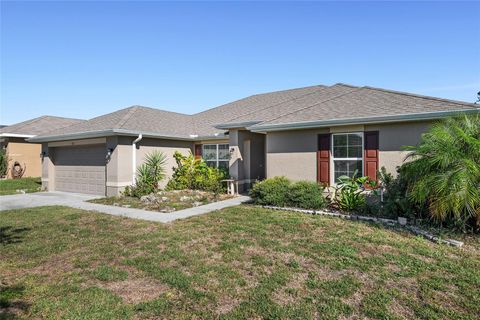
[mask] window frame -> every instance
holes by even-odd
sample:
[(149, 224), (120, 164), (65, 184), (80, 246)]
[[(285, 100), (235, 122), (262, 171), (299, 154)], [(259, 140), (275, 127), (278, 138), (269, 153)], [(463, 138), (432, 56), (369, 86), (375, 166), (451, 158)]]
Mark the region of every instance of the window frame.
[[(228, 159), (220, 159), (219, 156), (219, 150), (220, 150), (219, 146), (222, 145), (226, 145), (227, 147), (227, 152), (229, 149), (229, 143), (212, 143), (208, 144), (202, 144), (202, 158), (208, 165), (208, 162), (215, 162), (215, 167), (218, 168), (219, 168), (219, 163), (222, 162), (228, 162), (228, 164), (227, 168), (229, 168), (229, 163), (230, 157), (229, 155)], [(207, 160), (204, 158), (203, 157), (205, 153), (205, 146), (215, 146), (216, 153), (216, 157), (215, 159)]]
[[(336, 186), (335, 173), (335, 165), (334, 161), (361, 161), (361, 171), (359, 177), (363, 176), (365, 168), (364, 169), (365, 162), (364, 158), (365, 150), (365, 139), (363, 130), (358, 132), (344, 132), (332, 133), (330, 139), (330, 166), (331, 170), (330, 171), (330, 186)], [(347, 135), (349, 134), (356, 134), (360, 136), (362, 141), (361, 140), (361, 144), (362, 150), (361, 157), (342, 157), (336, 158), (334, 155), (334, 136), (343, 135)], [(348, 149), (348, 142), (347, 147)]]

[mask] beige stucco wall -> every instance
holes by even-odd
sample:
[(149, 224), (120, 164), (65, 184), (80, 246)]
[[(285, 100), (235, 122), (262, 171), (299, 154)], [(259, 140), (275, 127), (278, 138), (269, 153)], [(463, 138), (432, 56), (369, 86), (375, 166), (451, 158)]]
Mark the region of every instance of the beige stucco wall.
[(411, 122), (407, 123), (395, 123), (376, 125), (347, 126), (305, 130), (296, 130), (273, 132), (267, 133), (266, 144), (266, 169), (267, 177), (282, 176), (286, 176), (293, 180), (305, 180), (316, 181), (317, 171), (317, 163), (316, 154), (318, 146), (318, 134), (325, 133), (357, 132), (366, 131), (379, 131), (379, 163), (380, 167), (384, 166), (390, 172), (394, 174), (397, 166), (401, 165), (408, 152), (402, 151), (402, 147), (406, 145), (414, 145), (418, 143), (423, 132), (427, 131), (431, 123), (427, 122)]
[(193, 151), (193, 143), (186, 141), (181, 141), (158, 139), (143, 139), (138, 143), (137, 156), (137, 167), (143, 163), (146, 156), (151, 152), (155, 150), (162, 152), (165, 154), (167, 160), (166, 165), (166, 179), (160, 184), (160, 188), (161, 187), (165, 186), (168, 181), (171, 177), (173, 173), (173, 168), (177, 165), (173, 157), (175, 150), (185, 155), (187, 155)]
[(265, 168), (266, 164), (265, 155), (265, 135), (251, 132), (244, 130), (230, 130), (229, 135), (229, 145), (233, 152), (231, 153), (230, 164), (230, 174), (233, 179), (239, 180), (239, 191), (242, 192), (249, 188), (252, 182), (257, 179), (263, 179), (265, 176)]
[(293, 180), (304, 180), (315, 181), (317, 172), (316, 154), (318, 145), (318, 135), (322, 133), (328, 133), (329, 129), (322, 128), (313, 130), (298, 130), (275, 132), (268, 133), (266, 139), (266, 174), (267, 178), (277, 176), (286, 176)]
[[(111, 196), (118, 195), (127, 186), (133, 184), (132, 149), (132, 142), (136, 137), (115, 136), (105, 138), (78, 140), (60, 142), (44, 143), (42, 150), (46, 153), (41, 163), (42, 188), (50, 190), (55, 190), (55, 168), (53, 159), (54, 155), (52, 148), (65, 146), (78, 145), (85, 145), (102, 143), (106, 143), (106, 148), (111, 150), (111, 155), (106, 165), (106, 192), (107, 196)], [(166, 170), (167, 177), (162, 183), (162, 187), (166, 184), (173, 172), (172, 168), (176, 165), (173, 155), (176, 150), (186, 155), (193, 150), (193, 143), (186, 141), (177, 141), (161, 139), (144, 138), (137, 144), (136, 153), (136, 163), (137, 167), (143, 163), (145, 156), (153, 150), (164, 152), (167, 158)], [(40, 155), (41, 150), (39, 149), (37, 155)]]
[[(133, 178), (132, 155), (132, 143), (135, 137), (116, 136), (107, 138), (107, 148), (114, 149), (107, 165), (107, 196), (111, 196), (118, 195), (125, 187), (134, 183)], [(173, 155), (176, 150), (186, 155), (193, 151), (193, 142), (162, 139), (144, 138), (136, 144), (136, 167), (140, 166), (144, 162), (145, 156), (155, 150), (162, 152), (166, 155), (167, 160), (166, 167), (166, 178), (162, 181), (160, 186), (164, 187), (173, 174), (173, 169), (176, 165)]]
[(25, 170), (23, 177), (40, 177), (42, 174), (42, 167), (40, 154), (41, 152), (41, 144), (28, 143), (24, 139), (18, 138), (9, 138), (6, 147), (6, 151), (9, 160), (9, 164), (7, 174), (7, 178), (12, 178), (12, 168), (13, 164), (17, 161)]
[(402, 147), (409, 145), (417, 145), (420, 141), (422, 133), (426, 132), (432, 124), (434, 122), (411, 122), (409, 123), (396, 123), (377, 125), (369, 125), (365, 126), (365, 131), (379, 131), (379, 167), (385, 167), (387, 171), (395, 175), (396, 175), (396, 168), (402, 164), (408, 154), (408, 151), (403, 151)]

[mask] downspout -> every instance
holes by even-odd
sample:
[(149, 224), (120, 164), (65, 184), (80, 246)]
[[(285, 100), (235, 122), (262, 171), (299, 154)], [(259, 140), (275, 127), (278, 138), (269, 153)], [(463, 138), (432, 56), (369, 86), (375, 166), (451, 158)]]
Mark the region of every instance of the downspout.
[(136, 183), (136, 143), (138, 143), (143, 138), (142, 134), (139, 134), (137, 138), (132, 142), (132, 185), (135, 185)]

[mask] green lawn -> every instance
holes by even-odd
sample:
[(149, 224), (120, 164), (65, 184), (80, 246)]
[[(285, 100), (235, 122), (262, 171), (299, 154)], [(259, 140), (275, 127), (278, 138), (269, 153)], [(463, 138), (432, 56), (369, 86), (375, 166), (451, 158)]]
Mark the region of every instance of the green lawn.
[(14, 179), (0, 180), (0, 195), (5, 195), (14, 194), (18, 193), (17, 190), (23, 190), (28, 193), (40, 191), (41, 185), (41, 178), (36, 177), (34, 178), (28, 178)]
[(374, 225), (325, 217), (274, 211), (248, 206), (239, 206), (164, 225), (61, 207), (48, 207), (0, 212), (0, 304), (4, 317), (90, 319), (162, 318), (175, 319), (263, 319), (286, 318), (309, 319), (363, 318), (386, 319), (416, 318), (431, 319), (477, 319), (480, 312), (480, 242), (477, 238), (469, 239), (463, 249), (438, 245), (408, 234), (399, 233)]

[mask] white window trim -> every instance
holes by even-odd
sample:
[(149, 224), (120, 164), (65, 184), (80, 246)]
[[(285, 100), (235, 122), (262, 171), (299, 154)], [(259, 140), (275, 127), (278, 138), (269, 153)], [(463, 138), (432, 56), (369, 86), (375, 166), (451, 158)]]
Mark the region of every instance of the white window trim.
[[(219, 168), (219, 165), (220, 161), (225, 162), (229, 161), (229, 159), (219, 159), (219, 145), (226, 145), (228, 146), (227, 151), (229, 148), (229, 144), (227, 143), (219, 143), (217, 144), (203, 144), (202, 147), (202, 159), (206, 162), (216, 162), (216, 168)], [(203, 157), (205, 150), (205, 146), (215, 146), (216, 148), (216, 159), (209, 160), (203, 159)]]
[[(334, 160), (346, 161), (351, 160), (361, 160), (362, 162), (360, 176), (363, 176), (364, 168), (364, 149), (365, 145), (364, 136), (364, 132), (340, 132), (336, 133), (332, 133), (330, 139), (331, 137), (330, 146), (330, 183), (331, 187), (336, 185), (335, 177), (335, 173)], [(334, 158), (333, 147), (334, 149), (334, 136), (337, 135), (344, 135), (346, 134), (357, 134), (361, 136), (362, 138), (362, 157), (348, 158)]]

